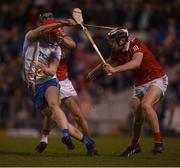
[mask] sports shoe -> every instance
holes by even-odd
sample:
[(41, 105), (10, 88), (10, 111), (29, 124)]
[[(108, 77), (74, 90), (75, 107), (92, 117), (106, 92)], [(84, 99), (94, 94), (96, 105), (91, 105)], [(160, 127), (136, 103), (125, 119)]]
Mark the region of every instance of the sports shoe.
[(156, 143), (155, 142), (154, 147), (152, 150), (153, 153), (155, 154), (162, 153), (162, 152), (164, 149), (163, 143)]
[(141, 150), (140, 145), (139, 144), (135, 146), (131, 146), (127, 147), (127, 148), (124, 152), (119, 155), (119, 156), (128, 157), (133, 156), (131, 155), (136, 154), (140, 152)]
[(95, 147), (95, 143), (93, 142), (94, 143), (90, 145), (86, 145), (87, 151), (87, 155), (90, 156), (95, 156), (99, 155), (98, 152)]
[(74, 144), (73, 144), (70, 136), (65, 136), (63, 137), (62, 138), (62, 143), (64, 143), (67, 147), (69, 150), (73, 150), (75, 148)]
[(42, 153), (46, 148), (48, 144), (45, 142), (41, 142), (36, 146), (35, 150), (40, 153)]

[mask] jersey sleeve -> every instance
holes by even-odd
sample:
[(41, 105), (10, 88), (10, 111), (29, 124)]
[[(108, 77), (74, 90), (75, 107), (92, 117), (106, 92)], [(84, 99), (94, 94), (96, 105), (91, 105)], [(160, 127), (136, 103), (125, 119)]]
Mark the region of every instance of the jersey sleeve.
[(27, 39), (29, 38), (27, 38), (29, 34), (31, 31), (30, 29), (30, 31), (26, 33), (24, 41), (24, 45), (27, 46), (32, 44), (32, 42)]
[(136, 38), (132, 40), (131, 50), (133, 54), (140, 52), (144, 53), (143, 52), (142, 42), (138, 39)]

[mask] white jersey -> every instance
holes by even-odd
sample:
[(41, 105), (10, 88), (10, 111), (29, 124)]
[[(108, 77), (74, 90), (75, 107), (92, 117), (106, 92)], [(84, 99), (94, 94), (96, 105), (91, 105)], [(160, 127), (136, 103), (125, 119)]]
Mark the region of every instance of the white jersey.
[(38, 62), (43, 64), (45, 65), (49, 65), (54, 59), (58, 59), (56, 60), (60, 61), (62, 52), (61, 53), (61, 48), (58, 46), (51, 45), (46, 43), (47, 44), (40, 43), (39, 47), (37, 52), (35, 51), (37, 42), (32, 42), (27, 39), (28, 32), (25, 37), (23, 48), (23, 58), (24, 68), (23, 77), (26, 82), (29, 80), (33, 80), (32, 81), (36, 80), (35, 82), (38, 84), (44, 82), (48, 80), (56, 77), (56, 75), (54, 76), (50, 76), (42, 72), (40, 73), (35, 74), (35, 58), (38, 53)]

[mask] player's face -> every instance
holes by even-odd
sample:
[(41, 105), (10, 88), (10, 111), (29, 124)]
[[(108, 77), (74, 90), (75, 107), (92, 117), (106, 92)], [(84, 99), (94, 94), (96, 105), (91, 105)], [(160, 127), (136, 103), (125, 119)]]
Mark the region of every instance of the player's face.
[(54, 45), (58, 45), (59, 43), (59, 37), (58, 33), (47, 33), (44, 38), (47, 43)]
[(110, 41), (110, 45), (112, 49), (112, 50), (116, 51), (120, 51), (124, 49), (122, 48), (124, 48), (126, 43), (126, 39), (124, 38), (122, 38), (118, 40), (112, 40)]

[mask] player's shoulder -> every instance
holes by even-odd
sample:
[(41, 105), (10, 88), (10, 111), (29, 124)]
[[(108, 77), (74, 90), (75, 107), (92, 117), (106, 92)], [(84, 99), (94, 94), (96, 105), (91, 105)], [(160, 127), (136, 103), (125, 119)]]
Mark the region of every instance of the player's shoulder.
[(32, 30), (28, 30), (30, 31), (26, 32), (24, 40), (27, 42), (25, 43), (30, 43), (30, 41), (28, 39), (29, 34), (33, 31)]
[(25, 36), (27, 39), (27, 36), (33, 31), (31, 30), (30, 30), (26, 32)]
[(143, 45), (141, 44), (143, 44), (141, 40), (138, 38), (133, 38), (129, 40), (130, 42), (129, 50), (135, 52), (139, 52), (142, 48)]
[(141, 44), (142, 42), (139, 38), (135, 37), (134, 39), (133, 37), (130, 41), (131, 44)]

